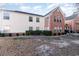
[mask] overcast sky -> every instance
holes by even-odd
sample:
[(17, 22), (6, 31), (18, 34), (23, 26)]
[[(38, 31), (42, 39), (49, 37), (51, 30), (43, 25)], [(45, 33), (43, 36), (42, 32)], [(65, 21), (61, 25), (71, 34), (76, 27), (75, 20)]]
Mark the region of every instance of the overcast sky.
[(72, 15), (72, 13), (77, 9), (73, 6), (75, 5), (71, 3), (60, 3), (62, 4), (56, 3), (0, 3), (0, 8), (12, 10), (17, 10), (26, 12), (33, 13), (37, 14), (44, 15), (53, 9), (58, 6), (60, 6), (60, 7), (67, 17), (68, 16)]

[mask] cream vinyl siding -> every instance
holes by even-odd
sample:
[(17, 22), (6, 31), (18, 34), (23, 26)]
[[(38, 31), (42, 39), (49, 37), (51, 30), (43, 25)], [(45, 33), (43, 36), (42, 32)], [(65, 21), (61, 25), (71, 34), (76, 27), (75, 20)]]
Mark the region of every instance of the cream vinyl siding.
[[(0, 13), (0, 29), (1, 27), (4, 31), (6, 26), (6, 29), (9, 30), (5, 33), (16, 33), (20, 32), (18, 33), (25, 32), (27, 30), (29, 30), (29, 27), (32, 26), (34, 31), (35, 29), (36, 31), (36, 27), (39, 27), (40, 30), (44, 30), (44, 18), (40, 16), (33, 15), (21, 13), (15, 12), (9, 12), (8, 10), (10, 18), (9, 20), (4, 20), (3, 17), (3, 13), (6, 11), (1, 10)], [(33, 22), (29, 22), (29, 17), (30, 15), (33, 19)], [(39, 19), (40, 22), (36, 22), (36, 18), (40, 18)], [(9, 29), (7, 29), (7, 28), (8, 28)]]

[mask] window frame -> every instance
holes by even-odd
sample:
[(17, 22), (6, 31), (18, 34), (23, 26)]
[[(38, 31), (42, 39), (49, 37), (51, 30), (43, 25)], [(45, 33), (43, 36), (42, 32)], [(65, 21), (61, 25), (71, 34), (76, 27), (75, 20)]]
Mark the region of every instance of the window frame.
[(36, 27), (36, 30), (40, 30), (40, 27)]
[(54, 22), (58, 21), (57, 20), (56, 16), (54, 16)]
[(40, 22), (40, 18), (38, 17), (36, 17), (36, 22)]
[(31, 16), (29, 16), (29, 22), (33, 22), (33, 17)]
[(3, 13), (3, 19), (5, 20), (9, 20), (10, 18), (10, 13), (6, 11), (4, 12)]
[(33, 27), (31, 26), (29, 26), (29, 31), (32, 31), (33, 29)]

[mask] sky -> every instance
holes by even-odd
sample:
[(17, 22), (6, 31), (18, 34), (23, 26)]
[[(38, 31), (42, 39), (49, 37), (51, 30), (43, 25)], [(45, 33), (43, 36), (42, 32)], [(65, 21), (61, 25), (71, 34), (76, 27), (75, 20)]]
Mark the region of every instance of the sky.
[(41, 15), (44, 15), (53, 9), (59, 6), (64, 13), (66, 17), (67, 17), (73, 14), (74, 11), (75, 13), (76, 9), (77, 8), (75, 8), (73, 3), (0, 3), (0, 8), (4, 9), (13, 10), (23, 11), (26, 12), (33, 13)]

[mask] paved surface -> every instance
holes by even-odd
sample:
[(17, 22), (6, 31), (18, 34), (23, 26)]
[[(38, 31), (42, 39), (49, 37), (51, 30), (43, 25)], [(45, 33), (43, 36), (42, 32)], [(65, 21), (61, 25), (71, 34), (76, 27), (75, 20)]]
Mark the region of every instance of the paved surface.
[(25, 36), (11, 37), (0, 37), (0, 55), (5, 56), (78, 56), (79, 54), (79, 34), (75, 34), (77, 33), (73, 34), (69, 34), (60, 36)]

